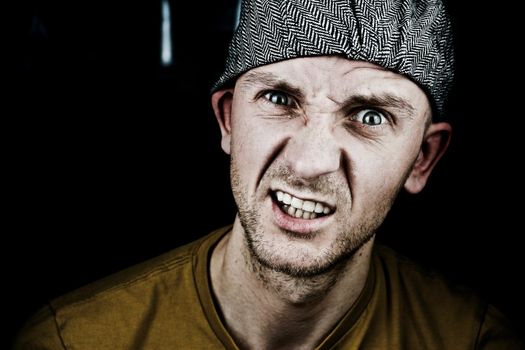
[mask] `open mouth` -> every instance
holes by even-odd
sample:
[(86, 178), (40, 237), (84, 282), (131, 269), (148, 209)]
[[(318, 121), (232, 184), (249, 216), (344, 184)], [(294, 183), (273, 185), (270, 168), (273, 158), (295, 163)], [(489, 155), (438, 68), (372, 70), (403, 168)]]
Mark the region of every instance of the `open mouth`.
[(272, 191), (272, 197), (275, 202), (284, 213), (294, 218), (298, 218), (310, 220), (326, 216), (333, 213), (334, 209), (329, 206), (325, 203), (298, 198), (288, 193), (281, 191)]

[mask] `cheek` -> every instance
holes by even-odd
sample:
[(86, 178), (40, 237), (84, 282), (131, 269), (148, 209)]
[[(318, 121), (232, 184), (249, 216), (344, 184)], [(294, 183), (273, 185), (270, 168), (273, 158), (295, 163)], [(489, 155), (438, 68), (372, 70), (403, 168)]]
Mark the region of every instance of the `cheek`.
[(279, 151), (279, 145), (283, 144), (282, 140), (284, 139), (283, 128), (278, 127), (263, 118), (258, 117), (255, 113), (245, 106), (239, 106), (238, 111), (244, 111), (241, 113), (236, 113), (232, 114), (232, 151), (231, 155), (237, 165), (239, 174), (243, 177), (243, 181), (250, 188), (255, 188), (257, 179), (260, 177), (262, 171), (267, 168), (268, 164)]
[(348, 170), (351, 183), (353, 195), (355, 200), (362, 199), (367, 202), (375, 200), (383, 200), (396, 194), (411, 169), (418, 150), (413, 144), (391, 142), (387, 145), (357, 144), (353, 146), (352, 151), (347, 151), (349, 167)]
[(264, 152), (264, 135), (257, 131), (257, 128), (252, 125), (248, 119), (240, 116), (233, 119), (232, 128), (232, 156), (236, 157), (238, 160), (247, 163), (251, 166), (254, 165)]

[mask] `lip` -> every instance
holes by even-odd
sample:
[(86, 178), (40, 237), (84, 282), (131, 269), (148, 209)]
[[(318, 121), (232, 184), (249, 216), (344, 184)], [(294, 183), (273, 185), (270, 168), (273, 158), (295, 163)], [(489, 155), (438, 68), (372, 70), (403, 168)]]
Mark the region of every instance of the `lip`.
[(272, 208), (274, 215), (274, 220), (277, 226), (285, 230), (300, 234), (307, 235), (320, 230), (327, 222), (331, 218), (332, 214), (314, 219), (310, 219), (294, 218), (282, 212), (280, 208), (270, 196)]

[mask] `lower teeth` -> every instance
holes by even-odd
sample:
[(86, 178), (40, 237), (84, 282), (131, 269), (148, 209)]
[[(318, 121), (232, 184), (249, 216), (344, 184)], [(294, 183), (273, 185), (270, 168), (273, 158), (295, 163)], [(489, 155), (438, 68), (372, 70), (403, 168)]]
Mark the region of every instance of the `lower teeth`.
[(297, 209), (286, 204), (283, 204), (281, 208), (283, 212), (292, 217), (297, 218), (310, 219), (314, 219), (320, 215), (323, 215), (321, 214), (313, 213), (305, 211), (301, 209)]

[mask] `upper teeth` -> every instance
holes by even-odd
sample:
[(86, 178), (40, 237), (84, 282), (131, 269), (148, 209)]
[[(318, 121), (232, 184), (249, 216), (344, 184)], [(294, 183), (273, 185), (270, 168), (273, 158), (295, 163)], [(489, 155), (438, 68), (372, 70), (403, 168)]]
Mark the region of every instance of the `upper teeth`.
[(277, 200), (298, 210), (302, 210), (303, 212), (328, 214), (332, 211), (329, 207), (321, 203), (308, 200), (304, 200), (293, 196), (288, 193), (280, 191), (276, 191)]

